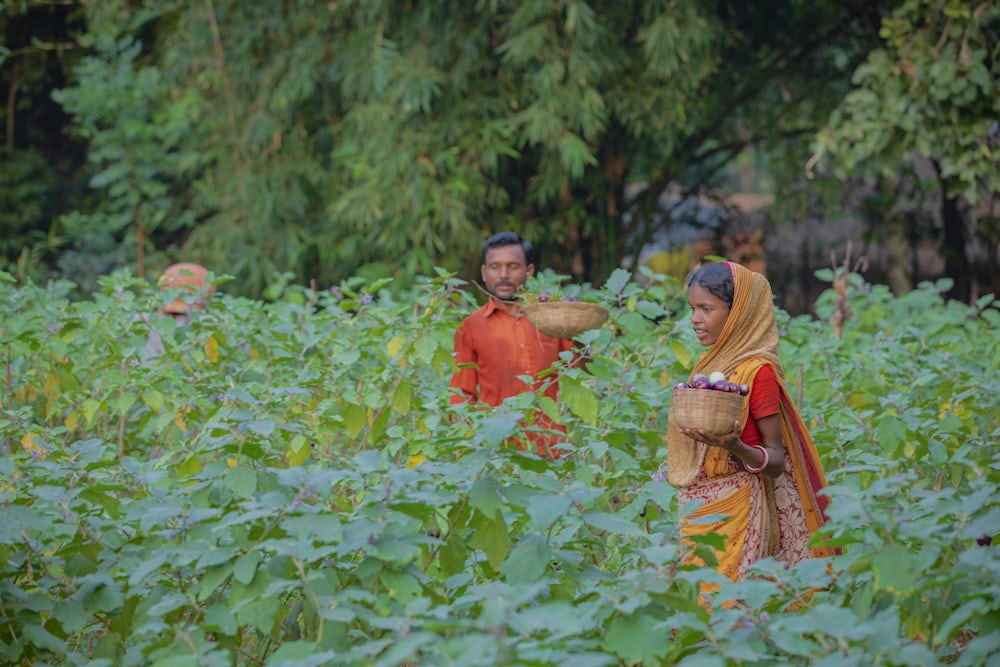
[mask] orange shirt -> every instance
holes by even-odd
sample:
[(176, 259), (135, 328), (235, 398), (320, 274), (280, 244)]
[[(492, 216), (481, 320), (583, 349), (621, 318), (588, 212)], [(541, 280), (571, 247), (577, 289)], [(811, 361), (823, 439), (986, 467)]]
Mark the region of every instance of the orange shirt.
[[(538, 381), (537, 374), (551, 367), (559, 358), (560, 352), (573, 349), (572, 340), (553, 338), (537, 332), (526, 317), (512, 315), (499, 306), (492, 297), (485, 305), (467, 317), (456, 331), (454, 339), (455, 359), (457, 364), (476, 364), (469, 367), (461, 368), (453, 375), (450, 386), (461, 390), (461, 394), (452, 394), (451, 403), (478, 400), (491, 406), (500, 405), (505, 398), (536, 389), (546, 382), (545, 395), (556, 399), (558, 389), (554, 373)], [(535, 379), (534, 386), (525, 382), (517, 376), (528, 376)]]

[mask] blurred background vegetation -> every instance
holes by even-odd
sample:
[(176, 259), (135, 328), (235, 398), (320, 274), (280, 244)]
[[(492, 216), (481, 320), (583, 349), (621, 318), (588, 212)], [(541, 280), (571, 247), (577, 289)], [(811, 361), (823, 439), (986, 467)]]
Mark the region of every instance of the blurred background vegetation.
[(126, 265), (138, 276), (153, 275), (174, 260), (196, 261), (237, 278), (226, 291), (257, 297), (279, 276), (326, 287), (352, 276), (406, 280), (440, 266), (474, 278), (482, 239), (500, 229), (516, 229), (537, 243), (541, 265), (598, 285), (616, 268), (643, 265), (678, 275), (703, 253), (722, 254), (766, 269), (785, 308), (808, 311), (820, 289), (814, 271), (843, 262), (902, 293), (926, 279), (952, 278), (951, 297), (969, 301), (1000, 288), (1000, 94), (1000, 4), (977, 0), (776, 0), (770, 4), (705, 0), (278, 1), (184, 0), (2, 0), (0, 4), (0, 118), (0, 265), (24, 282), (68, 278), (87, 294), (99, 276)]

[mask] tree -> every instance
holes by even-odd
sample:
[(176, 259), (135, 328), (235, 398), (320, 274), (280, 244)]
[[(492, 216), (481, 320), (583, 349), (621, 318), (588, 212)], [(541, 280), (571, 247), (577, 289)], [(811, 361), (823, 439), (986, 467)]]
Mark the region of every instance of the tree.
[(410, 1), (264, 4), (214, 0), (196, 4), (149, 0), (140, 8), (124, 0), (83, 4), (89, 55), (59, 98), (76, 117), (75, 131), (91, 146), (93, 194), (67, 222), (87, 221), (160, 262), (179, 253), (238, 276), (238, 289), (256, 293), (278, 272), (296, 268), (299, 278), (331, 282), (355, 273), (410, 275), (433, 266), (471, 267), (481, 239), (500, 228), (519, 229), (538, 243), (545, 263), (584, 280), (601, 281), (661, 225), (660, 192), (673, 181), (695, 193), (716, 182), (724, 166), (749, 146), (767, 146), (773, 156), (785, 151), (801, 166), (806, 143), (837, 101), (882, 15), (878, 3), (784, 1), (762, 9), (731, 1), (496, 0), (487, 3)]
[(44, 260), (53, 261), (63, 244), (58, 227), (53, 224), (58, 215), (75, 204), (81, 185), (75, 174), (84, 157), (84, 145), (63, 138), (59, 130), (70, 119), (50, 97), (51, 91), (65, 84), (66, 73), (77, 60), (81, 50), (70, 34), (86, 29), (79, 12), (72, 6), (61, 3), (3, 3), (0, 9), (0, 91), (3, 138), (0, 144), (0, 263), (7, 262), (19, 277), (45, 278)]
[[(997, 93), (1000, 76), (1000, 7), (991, 2), (907, 0), (883, 21), (880, 33), (883, 42), (854, 74), (855, 87), (832, 114), (826, 128), (818, 135), (815, 161), (825, 160), (842, 173), (852, 172), (893, 178), (911, 164), (915, 154), (933, 162), (937, 182), (930, 185), (939, 190), (946, 274), (956, 281), (949, 295), (967, 300), (970, 294), (969, 231), (968, 208), (981, 202), (995, 221), (998, 193), (1000, 189), (1000, 97)], [(1000, 243), (1000, 234), (986, 230), (986, 241), (992, 249)], [(993, 290), (1000, 290), (1000, 276), (994, 276)]]

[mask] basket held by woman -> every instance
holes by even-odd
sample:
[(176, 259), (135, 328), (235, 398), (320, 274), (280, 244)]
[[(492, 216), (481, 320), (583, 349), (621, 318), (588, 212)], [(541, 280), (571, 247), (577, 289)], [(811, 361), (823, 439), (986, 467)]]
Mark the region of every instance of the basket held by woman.
[(688, 388), (674, 388), (672, 392), (672, 409), (673, 417), (679, 427), (707, 431), (717, 435), (723, 435), (733, 431), (734, 422), (739, 418), (745, 397), (738, 393), (708, 389)]

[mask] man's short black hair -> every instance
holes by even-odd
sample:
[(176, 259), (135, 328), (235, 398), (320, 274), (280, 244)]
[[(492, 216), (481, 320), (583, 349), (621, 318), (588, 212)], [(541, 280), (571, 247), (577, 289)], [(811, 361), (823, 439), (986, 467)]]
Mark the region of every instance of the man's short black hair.
[(481, 265), (485, 266), (487, 252), (492, 249), (512, 245), (520, 245), (525, 255), (526, 265), (534, 265), (533, 247), (530, 242), (520, 237), (516, 232), (509, 231), (505, 231), (494, 234), (485, 241), (482, 247), (481, 254)]

